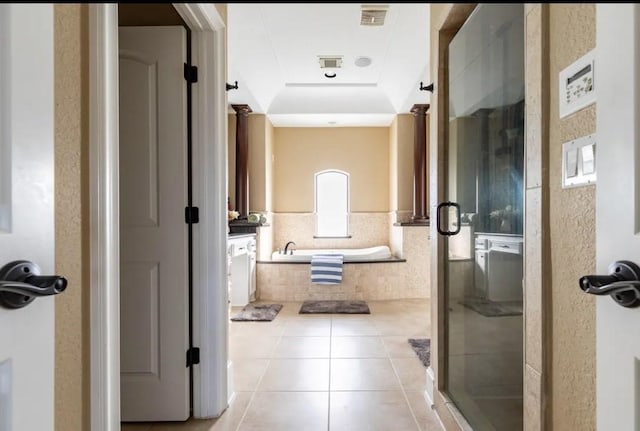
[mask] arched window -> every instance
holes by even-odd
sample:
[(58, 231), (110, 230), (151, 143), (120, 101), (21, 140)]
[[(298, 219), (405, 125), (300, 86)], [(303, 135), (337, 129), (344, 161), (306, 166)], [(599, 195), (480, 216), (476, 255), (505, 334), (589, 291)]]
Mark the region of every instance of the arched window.
[(349, 236), (348, 220), (349, 218), (349, 174), (338, 170), (327, 170), (315, 173), (315, 203), (316, 225), (316, 236), (321, 237), (345, 237)]

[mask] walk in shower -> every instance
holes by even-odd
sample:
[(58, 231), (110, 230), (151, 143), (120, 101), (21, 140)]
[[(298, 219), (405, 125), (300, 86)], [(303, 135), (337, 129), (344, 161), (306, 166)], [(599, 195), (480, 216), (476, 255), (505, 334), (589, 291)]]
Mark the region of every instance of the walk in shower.
[(446, 267), (447, 336), (446, 349), (446, 392), (475, 431), (514, 431), (523, 429), (523, 279), (524, 135), (524, 13), (522, 4), (480, 4), (449, 44), (449, 130), (446, 199), (449, 203), (441, 209), (448, 253)]

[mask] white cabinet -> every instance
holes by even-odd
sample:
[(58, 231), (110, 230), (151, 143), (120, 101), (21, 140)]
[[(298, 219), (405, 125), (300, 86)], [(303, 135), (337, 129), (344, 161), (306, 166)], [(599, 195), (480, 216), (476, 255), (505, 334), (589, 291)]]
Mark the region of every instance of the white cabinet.
[(523, 237), (518, 235), (505, 235), (477, 234), (475, 244), (476, 269), (475, 274), (475, 287), (477, 295), (492, 301), (521, 301), (523, 297), (522, 287), (523, 271)]
[(230, 292), (229, 297), (231, 306), (243, 306), (256, 299), (256, 241), (255, 234), (244, 234), (236, 237), (231, 236), (228, 240), (229, 254), (231, 259), (230, 272)]

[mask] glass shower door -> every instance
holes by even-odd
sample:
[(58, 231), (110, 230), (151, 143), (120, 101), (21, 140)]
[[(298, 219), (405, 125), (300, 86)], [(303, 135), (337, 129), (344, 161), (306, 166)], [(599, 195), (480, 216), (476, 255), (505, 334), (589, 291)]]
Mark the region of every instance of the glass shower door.
[(447, 328), (447, 364), (446, 391), (475, 431), (515, 431), (523, 428), (523, 300), (522, 281), (523, 273), (524, 53), (524, 13), (522, 4), (483, 4), (478, 6), (449, 45), (449, 146), (446, 200), (457, 204), (442, 214), (448, 227), (446, 268)]

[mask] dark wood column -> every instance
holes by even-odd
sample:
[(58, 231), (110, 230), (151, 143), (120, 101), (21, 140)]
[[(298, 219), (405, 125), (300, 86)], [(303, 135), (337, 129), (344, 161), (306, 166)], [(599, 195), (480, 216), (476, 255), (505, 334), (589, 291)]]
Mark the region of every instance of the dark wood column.
[(247, 104), (231, 106), (236, 112), (236, 155), (235, 184), (235, 208), (239, 213), (239, 219), (247, 219), (249, 208), (249, 183), (248, 160), (249, 151), (248, 144), (248, 114), (253, 111)]
[(414, 200), (412, 221), (416, 223), (426, 223), (429, 219), (428, 208), (427, 160), (426, 129), (426, 115), (430, 105), (428, 104), (414, 104), (410, 111), (414, 116)]

